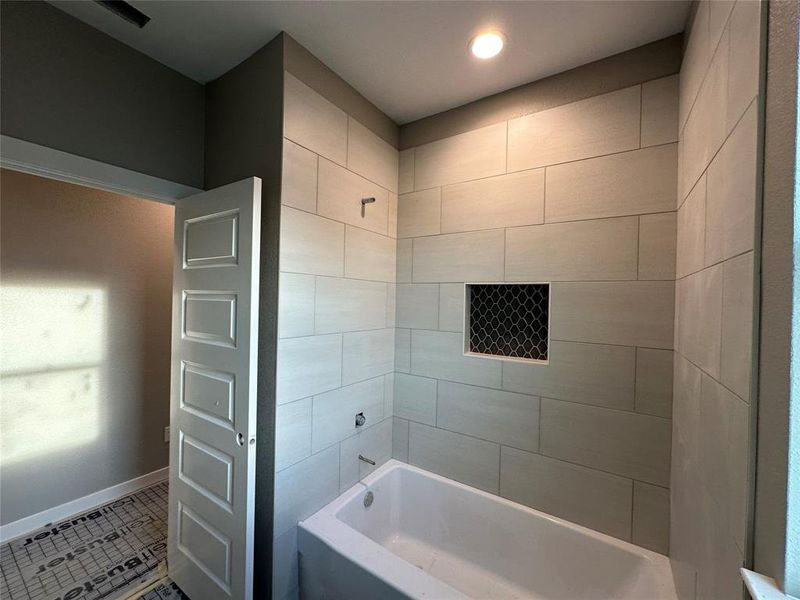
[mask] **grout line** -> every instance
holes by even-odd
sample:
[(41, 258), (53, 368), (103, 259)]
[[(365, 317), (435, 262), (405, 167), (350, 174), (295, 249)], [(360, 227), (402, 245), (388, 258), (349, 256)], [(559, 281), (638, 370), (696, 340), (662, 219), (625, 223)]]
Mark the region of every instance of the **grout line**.
[(639, 124), (639, 149), (642, 149), (642, 141), (643, 119), (643, 84), (639, 84)]

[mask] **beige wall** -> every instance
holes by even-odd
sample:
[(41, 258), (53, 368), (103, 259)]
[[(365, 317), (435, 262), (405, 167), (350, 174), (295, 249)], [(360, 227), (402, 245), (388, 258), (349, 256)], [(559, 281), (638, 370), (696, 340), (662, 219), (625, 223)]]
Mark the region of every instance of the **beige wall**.
[(2, 333), (0, 376), (3, 398), (0, 413), (2, 440), (0, 483), (3, 525), (7, 523), (162, 468), (168, 464), (168, 447), (163, 438), (163, 428), (169, 424), (171, 302), (173, 207), (3, 170), (0, 176), (2, 236), (0, 293)]
[[(361, 453), (381, 464), (391, 457), (393, 371), (394, 367), (394, 317), (398, 151), (346, 112), (289, 73), (285, 73), (283, 171), (280, 250), (280, 278), (276, 437), (274, 598), (292, 597), (297, 594), (296, 524), (375, 469), (357, 460)], [(367, 421), (363, 428), (355, 429), (355, 415), (363, 411)], [(362, 209), (361, 198), (373, 197), (377, 200)]]
[[(656, 79), (479, 128), (401, 151), (398, 225), (397, 341), (394, 410), (394, 457), (663, 553), (668, 552), (669, 478), (677, 164), (677, 75)], [(463, 283), (490, 281), (551, 281), (551, 347), (548, 365), (465, 357), (463, 353)]]
[(671, 551), (676, 582), (681, 598), (741, 598), (742, 585), (738, 569), (743, 565), (747, 550), (746, 527), (747, 520), (750, 407), (752, 382), (754, 275), (758, 258), (754, 256), (758, 204), (760, 20), (761, 4), (742, 0), (735, 3), (700, 2), (691, 26), (680, 76), (680, 150), (677, 249), (675, 390), (673, 420)]

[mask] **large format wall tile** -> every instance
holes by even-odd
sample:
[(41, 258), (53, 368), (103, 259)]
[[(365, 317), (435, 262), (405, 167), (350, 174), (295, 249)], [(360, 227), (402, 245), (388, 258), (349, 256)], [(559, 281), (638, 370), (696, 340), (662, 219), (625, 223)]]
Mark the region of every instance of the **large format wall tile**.
[(398, 191), (398, 151), (393, 147), (350, 116), (348, 126), (347, 167), (351, 170), (395, 193)]
[(658, 281), (633, 281), (629, 282), (555, 282), (551, 289), (551, 338), (555, 340), (588, 342), (669, 349), (673, 346), (674, 283)]
[(311, 275), (288, 273), (281, 273), (279, 281), (279, 296), (278, 321), (279, 337), (283, 338), (308, 336), (313, 335), (314, 329), (315, 276)]
[(276, 412), (275, 469), (279, 471), (311, 455), (311, 397), (278, 406)]
[[(343, 493), (362, 479), (377, 469), (392, 457), (392, 444), (393, 424), (391, 418), (387, 418), (374, 426), (366, 429), (342, 441), (340, 445), (340, 493)], [(366, 456), (378, 464), (370, 465), (360, 460), (359, 455)]]
[(367, 420), (364, 428), (373, 426), (383, 420), (384, 396), (384, 381), (382, 376), (314, 396), (312, 412), (312, 451), (315, 452), (357, 433), (355, 422), (355, 415), (362, 412)]
[(500, 388), (501, 378), (501, 362), (497, 360), (464, 356), (463, 336), (457, 333), (414, 330), (411, 335), (411, 373), (423, 376), (495, 388)]
[(757, 165), (757, 106), (754, 102), (723, 146), (708, 169), (707, 178), (707, 188), (705, 246), (705, 263), (710, 265), (752, 249), (754, 244)]
[(319, 277), (316, 284), (315, 329), (317, 334), (375, 329), (381, 329), (385, 327), (386, 318), (387, 284), (377, 282), (337, 278)]
[(500, 495), (509, 499), (576, 523), (629, 541), (631, 533), (631, 511), (632, 483), (629, 479), (511, 448), (503, 447), (501, 456)]
[(503, 362), (503, 389), (545, 397), (628, 410), (633, 410), (634, 403), (635, 349), (630, 347), (551, 341), (548, 365), (513, 361)]
[(316, 213), (317, 175), (317, 164), (318, 158), (316, 154), (284, 138), (281, 198), (282, 204), (294, 207), (312, 213)]
[(704, 268), (705, 234), (706, 177), (705, 173), (699, 180), (678, 211), (677, 227), (676, 276), (680, 278)]
[(404, 419), (431, 425), (436, 425), (437, 380), (400, 373), (395, 373), (395, 415)]
[(415, 239), (413, 249), (413, 278), (415, 282), (426, 282), (503, 281), (504, 229), (477, 232), (442, 235)]
[(761, 2), (737, 1), (730, 17), (730, 61), (731, 67), (728, 74), (726, 122), (728, 132), (732, 129), (758, 92), (759, 85), (760, 35), (760, 18)]
[(639, 217), (639, 259), (638, 276), (640, 280), (675, 280), (677, 222), (675, 211), (661, 214), (645, 215)]
[(619, 218), (512, 228), (506, 231), (505, 276), (506, 281), (555, 281), (630, 280), (637, 278), (638, 230), (638, 219), (634, 217)]
[(668, 556), (669, 546), (669, 489), (640, 482), (634, 480), (633, 503), (632, 540), (636, 544)]
[(392, 458), (406, 462), (408, 462), (409, 421), (397, 417), (393, 417), (392, 442)]
[(464, 304), (465, 298), (465, 286), (462, 284), (440, 284), (439, 289), (439, 329), (443, 331), (463, 332), (465, 324)]
[(499, 469), (499, 446), (493, 443), (412, 422), (409, 426), (409, 463), (455, 480), (493, 493), (498, 493)]
[(642, 116), (641, 143), (642, 147), (658, 145), (678, 141), (678, 75), (673, 75), (642, 84)]
[(542, 454), (610, 472), (661, 486), (668, 486), (670, 475), (670, 449), (671, 421), (662, 418), (542, 398), (540, 450)]
[(722, 324), (721, 333), (721, 381), (745, 401), (749, 401), (752, 364), (753, 306), (753, 287), (754, 283), (753, 252), (748, 253), (725, 262), (723, 268)]
[(669, 350), (662, 350), (639, 348), (636, 351), (636, 383), (635, 406), (636, 412), (667, 418), (672, 418), (673, 376), (673, 352)]
[(397, 239), (397, 256), (396, 279), (398, 283), (409, 283), (412, 279), (412, 240)]
[(399, 152), (398, 181), (398, 193), (402, 194), (414, 191), (414, 149), (410, 148)]
[[(330, 161), (321, 158), (319, 162), (317, 211), (320, 215), (385, 235), (388, 235), (388, 214), (389, 192), (366, 179)], [(363, 205), (361, 199), (375, 197), (375, 203)]]
[(416, 147), (414, 153), (414, 189), (421, 190), (443, 185), (487, 177), (504, 173), (506, 168), (506, 121)]
[(394, 329), (380, 329), (371, 331), (351, 332), (343, 334), (343, 344), (342, 383), (346, 385), (392, 372), (394, 368)]
[(281, 404), (337, 388), (341, 385), (342, 335), (325, 335), (279, 340), (277, 364), (277, 402)]
[(678, 350), (687, 358), (714, 377), (719, 377), (720, 369), (722, 313), (722, 293), (723, 273), (722, 264), (704, 270), (680, 280), (677, 285), (677, 297), (678, 309), (676, 314), (678, 335)]
[(490, 229), (542, 223), (544, 218), (544, 169), (536, 169), (446, 186), (442, 189), (441, 230), (445, 233)]
[(357, 279), (391, 282), (395, 281), (396, 263), (396, 240), (384, 235), (373, 233), (356, 227), (346, 226), (345, 233), (345, 247), (344, 270), (345, 277)]
[(342, 276), (344, 267), (344, 225), (315, 215), (283, 206), (281, 213), (280, 271), (335, 276)]
[(642, 214), (674, 210), (677, 185), (677, 143), (617, 154), (555, 166), (547, 168), (546, 204), (545, 221), (550, 222)]
[(437, 329), (438, 325), (439, 295), (439, 284), (398, 284), (396, 291), (396, 321), (398, 327), (417, 329)]
[(550, 109), (508, 121), (508, 171), (511, 172), (598, 156), (633, 149), (639, 147), (640, 109), (640, 86), (628, 88)]
[(395, 370), (398, 372), (408, 373), (410, 371), (411, 355), (411, 330), (399, 328), (395, 330)]
[(438, 386), (436, 427), (518, 448), (533, 451), (538, 451), (539, 433), (539, 398), (532, 396), (442, 381)]
[(441, 189), (439, 187), (400, 195), (398, 201), (398, 238), (407, 238), (428, 235), (435, 235), (441, 232), (440, 222), (441, 216)]
[(285, 72), (284, 125), (284, 135), (295, 142), (321, 155), (342, 165), (346, 164), (347, 152), (347, 137), (348, 117), (344, 112), (290, 74)]

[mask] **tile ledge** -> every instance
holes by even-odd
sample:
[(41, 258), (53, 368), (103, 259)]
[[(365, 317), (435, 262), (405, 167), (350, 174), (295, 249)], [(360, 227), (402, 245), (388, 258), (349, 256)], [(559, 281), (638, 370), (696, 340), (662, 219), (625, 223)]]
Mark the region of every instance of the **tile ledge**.
[(777, 582), (773, 579), (755, 572), (742, 568), (740, 571), (745, 584), (753, 600), (791, 600), (796, 598), (783, 593), (779, 588)]

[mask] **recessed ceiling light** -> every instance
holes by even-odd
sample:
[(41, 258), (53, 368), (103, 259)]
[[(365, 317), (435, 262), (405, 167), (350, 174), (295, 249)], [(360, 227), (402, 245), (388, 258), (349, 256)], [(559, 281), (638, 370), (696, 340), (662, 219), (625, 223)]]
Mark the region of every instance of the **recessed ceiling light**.
[(470, 48), (473, 55), (481, 59), (488, 59), (493, 57), (500, 53), (504, 45), (504, 37), (498, 32), (493, 31), (481, 34), (472, 39), (470, 44)]

